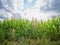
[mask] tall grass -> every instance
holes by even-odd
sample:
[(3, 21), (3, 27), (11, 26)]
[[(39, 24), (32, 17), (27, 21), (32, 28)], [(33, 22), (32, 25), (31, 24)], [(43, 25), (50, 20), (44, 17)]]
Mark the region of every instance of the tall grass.
[[(29, 39), (27, 38), (34, 39), (38, 39), (38, 38), (42, 40), (44, 39), (45, 41), (45, 39), (48, 40), (49, 39), (51, 41), (55, 41), (60, 40), (60, 17), (56, 17), (58, 18), (53, 18), (50, 20), (44, 22), (42, 21), (33, 20), (31, 21), (20, 19), (16, 19), (18, 20), (14, 19), (8, 20), (0, 21), (0, 41), (8, 40), (9, 41), (17, 41), (21, 40), (22, 37), (26, 38)], [(42, 43), (42, 45), (43, 45), (43, 44)]]

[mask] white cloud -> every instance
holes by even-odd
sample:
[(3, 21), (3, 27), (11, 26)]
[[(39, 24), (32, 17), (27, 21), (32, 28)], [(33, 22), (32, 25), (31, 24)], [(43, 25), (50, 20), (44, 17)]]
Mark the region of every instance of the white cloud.
[(48, 16), (50, 16), (46, 13), (40, 12), (40, 10), (36, 8), (37, 9), (33, 9), (27, 8), (24, 13), (27, 15), (25, 15), (26, 17), (24, 18), (31, 20), (32, 20), (32, 18), (39, 20), (48, 20)]
[(24, 0), (20, 0), (16, 1), (18, 0), (13, 0), (14, 3), (13, 4), (15, 10), (18, 11), (20, 8), (20, 10), (24, 9)]
[(26, 7), (28, 8), (24, 10), (24, 16), (27, 16), (24, 18), (31, 20), (32, 20), (32, 18), (39, 20), (47, 20), (49, 15), (46, 13), (41, 12), (40, 8), (43, 4), (44, 0), (36, 0), (34, 8), (32, 8)]
[[(33, 8), (28, 6), (25, 6), (28, 8), (24, 9), (24, 0), (11, 0), (13, 1), (13, 5), (12, 3), (14, 10), (12, 10), (12, 12), (17, 13), (18, 13), (22, 16), (20, 17), (31, 20), (33, 18), (37, 19), (38, 20), (47, 20), (48, 19), (50, 14), (54, 14), (51, 12), (45, 13), (41, 11), (40, 7), (46, 5), (48, 1), (49, 3), (49, 7), (52, 7), (51, 4), (53, 0), (36, 0), (35, 2), (35, 6), (34, 4)], [(26, 4), (29, 4), (34, 0), (26, 0), (29, 2)], [(24, 11), (21, 10), (25, 9), (24, 10)], [(12, 15), (9, 13), (8, 13), (8, 14)], [(31, 5), (30, 4), (30, 6), (31, 6)], [(9, 15), (9, 17), (10, 17), (10, 16)]]
[(30, 3), (34, 0), (27, 0), (28, 2), (29, 3)]
[(35, 5), (34, 7), (39, 8), (44, 4), (44, 0), (36, 0)]
[[(27, 10), (26, 8), (24, 12), (25, 14), (27, 19), (32, 20), (30, 19), (34, 18), (38, 20), (45, 20), (52, 19), (50, 18), (58, 13), (52, 12), (54, 11), (48, 12), (42, 12), (40, 8), (42, 7), (40, 6), (45, 6), (45, 5), (50, 7), (49, 8), (53, 7), (52, 6), (52, 2), (55, 0), (36, 0), (35, 2), (35, 6), (33, 8), (29, 8), (27, 5)], [(45, 9), (46, 8), (48, 7), (45, 7)]]

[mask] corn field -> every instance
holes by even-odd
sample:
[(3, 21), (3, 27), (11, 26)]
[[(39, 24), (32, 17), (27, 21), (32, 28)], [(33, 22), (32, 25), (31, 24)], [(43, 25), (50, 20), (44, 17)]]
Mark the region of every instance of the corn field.
[(55, 41), (60, 40), (60, 17), (56, 17), (58, 18), (53, 18), (50, 20), (43, 22), (45, 21), (41, 21), (33, 20), (32, 21), (21, 19), (12, 19), (8, 20), (0, 21), (0, 42), (2, 42), (6, 40), (11, 41), (18, 41), (22, 39), (22, 38), (31, 39), (43, 39), (41, 38), (45, 39), (49, 39), (51, 41)]

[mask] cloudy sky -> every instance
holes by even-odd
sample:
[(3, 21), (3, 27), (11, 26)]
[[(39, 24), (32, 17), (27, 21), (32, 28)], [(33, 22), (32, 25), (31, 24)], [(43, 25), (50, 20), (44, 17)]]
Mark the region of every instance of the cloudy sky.
[[(0, 0), (0, 12), (2, 8), (3, 9), (6, 11), (10, 11), (8, 12), (11, 16), (10, 12), (11, 14), (12, 12), (16, 14), (17, 13), (20, 15), (22, 16), (20, 17), (31, 20), (33, 18), (40, 20), (40, 19), (45, 20), (47, 20), (49, 17), (55, 15), (53, 16), (58, 16), (56, 15), (60, 14), (60, 0)], [(15, 16), (16, 16), (16, 15), (15, 14)]]

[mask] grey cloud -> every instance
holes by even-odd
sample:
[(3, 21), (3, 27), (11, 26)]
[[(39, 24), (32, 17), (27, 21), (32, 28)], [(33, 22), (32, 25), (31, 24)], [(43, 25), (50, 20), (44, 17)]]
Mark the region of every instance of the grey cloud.
[(0, 9), (4, 8), (3, 7), (3, 5), (1, 1), (1, 0), (0, 1)]
[[(13, 17), (17, 17), (18, 18), (19, 17), (19, 14), (18, 13), (15, 13), (13, 12), (14, 11), (12, 2), (13, 2), (12, 0), (6, 0), (6, 1), (5, 0), (0, 0), (0, 11), (2, 11), (0, 12), (0, 18), (4, 18), (5, 19), (5, 16), (6, 16), (6, 18), (9, 18), (7, 17), (9, 12)], [(4, 12), (2, 13), (2, 12)], [(5, 16), (4, 15), (5, 15)], [(7, 16), (6, 15), (7, 15)]]
[(8, 12), (12, 11), (14, 9), (10, 9), (13, 7), (11, 7), (9, 2), (7, 1), (2, 1), (0, 0), (0, 10), (3, 9)]
[[(53, 0), (50, 4), (49, 1), (45, 0), (47, 1), (46, 5), (42, 6), (40, 9), (43, 11), (49, 11), (60, 12), (60, 0)], [(48, 6), (51, 5), (51, 7)]]

